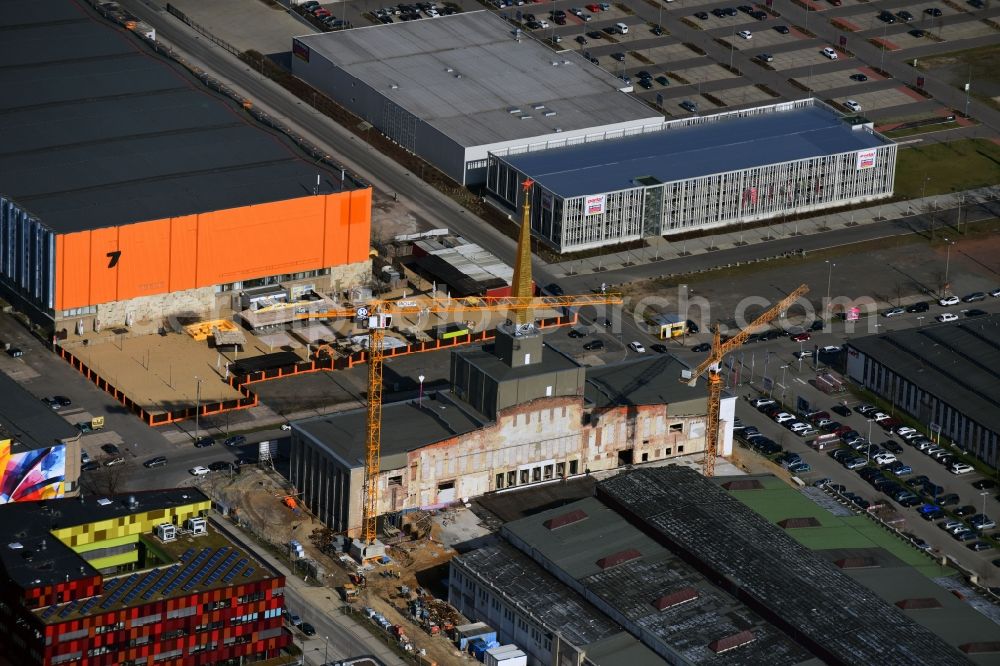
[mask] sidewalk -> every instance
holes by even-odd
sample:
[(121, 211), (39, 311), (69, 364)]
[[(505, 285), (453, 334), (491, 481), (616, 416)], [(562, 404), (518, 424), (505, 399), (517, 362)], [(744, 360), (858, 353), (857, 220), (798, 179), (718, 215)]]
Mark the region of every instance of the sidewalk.
[[(912, 217), (931, 208), (942, 212), (958, 208), (960, 200), (963, 206), (969, 207), (1000, 198), (1000, 187), (994, 186), (950, 194), (931, 196), (906, 202), (888, 202), (853, 211), (823, 214), (803, 220), (785, 222), (775, 220), (768, 226), (744, 230), (730, 227), (716, 234), (683, 241), (671, 241), (660, 236), (647, 238), (648, 246), (640, 249), (606, 254), (586, 259), (576, 259), (550, 265), (550, 269), (555, 277), (564, 277), (594, 274), (646, 264), (666, 262), (685, 257), (708, 254), (715, 251), (763, 244), (773, 241), (798, 237), (813, 236), (827, 232)], [(663, 273), (669, 272), (669, 266), (663, 265)]]
[[(295, 640), (302, 649), (306, 665), (320, 666), (327, 656), (334, 662), (336, 655), (356, 656), (367, 655), (375, 656), (388, 666), (406, 666), (405, 662), (366, 629), (340, 612), (341, 603), (336, 591), (331, 588), (311, 586), (289, 570), (284, 564), (265, 549), (259, 547), (251, 536), (228, 520), (213, 512), (212, 518), (227, 531), (248, 546), (254, 555), (285, 576), (286, 596), (298, 596), (311, 609), (309, 616), (321, 616), (341, 630), (340, 635), (330, 636), (327, 643), (321, 627), (317, 627), (317, 635), (310, 639)], [(304, 614), (301, 606), (294, 609), (297, 613)]]

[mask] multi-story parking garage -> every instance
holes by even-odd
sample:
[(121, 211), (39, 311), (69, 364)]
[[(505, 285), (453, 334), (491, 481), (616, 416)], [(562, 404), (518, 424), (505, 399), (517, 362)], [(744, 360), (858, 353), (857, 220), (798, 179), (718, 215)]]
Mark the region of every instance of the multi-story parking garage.
[(510, 208), (521, 207), (523, 181), (532, 179), (532, 231), (562, 253), (640, 239), (756, 221), (892, 196), (897, 145), (875, 132), (870, 122), (856, 117), (844, 117), (820, 101), (809, 99), (708, 116), (672, 121), (645, 132), (621, 138), (582, 141), (560, 148), (540, 149), (521, 147), (490, 151), (486, 189)]
[(198, 316), (230, 303), (231, 291), (263, 284), (290, 283), (323, 287), (350, 286), (370, 273), (369, 251), (371, 187), (339, 169), (310, 158), (282, 133), (265, 129), (235, 101), (208, 88), (185, 68), (153, 53), (139, 36), (120, 29), (80, 2), (56, 0), (44, 3), (5, 4), (0, 10), (1, 88), (13, 92), (0, 99), (0, 126), (4, 137), (0, 151), (0, 283), (7, 297), (37, 320), (57, 329), (119, 327), (176, 315)]

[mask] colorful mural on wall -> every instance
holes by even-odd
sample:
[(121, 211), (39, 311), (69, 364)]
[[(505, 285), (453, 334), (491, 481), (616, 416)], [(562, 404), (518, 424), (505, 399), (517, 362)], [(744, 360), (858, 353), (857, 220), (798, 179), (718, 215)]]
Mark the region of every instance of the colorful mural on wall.
[(12, 439), (0, 440), (0, 504), (16, 501), (40, 500), (63, 497), (65, 493), (66, 453), (66, 445), (59, 445), (15, 454), (11, 452)]

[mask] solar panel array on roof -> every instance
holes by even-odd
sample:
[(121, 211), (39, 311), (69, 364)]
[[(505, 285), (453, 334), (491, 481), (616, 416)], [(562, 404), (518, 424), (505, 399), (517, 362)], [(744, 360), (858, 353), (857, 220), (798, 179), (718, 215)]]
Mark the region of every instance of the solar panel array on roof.
[(247, 564), (249, 560), (245, 558), (243, 558), (233, 567), (231, 571), (224, 576), (223, 582), (227, 583), (231, 582), (241, 568)]

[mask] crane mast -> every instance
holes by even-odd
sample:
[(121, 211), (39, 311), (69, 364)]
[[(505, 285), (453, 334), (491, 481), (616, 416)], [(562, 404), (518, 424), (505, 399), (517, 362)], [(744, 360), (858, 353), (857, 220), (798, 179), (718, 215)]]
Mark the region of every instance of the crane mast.
[(713, 327), (713, 344), (709, 355), (689, 376), (683, 375), (680, 380), (690, 386), (696, 386), (698, 377), (707, 372), (708, 393), (705, 457), (703, 465), (704, 475), (713, 478), (715, 471), (715, 462), (718, 450), (722, 383), (721, 372), (722, 360), (726, 354), (742, 346), (752, 332), (757, 328), (771, 322), (782, 314), (797, 300), (809, 291), (808, 285), (803, 284), (765, 312), (725, 343), (721, 342), (721, 336), (718, 324)]
[(534, 310), (538, 308), (561, 308), (591, 305), (622, 305), (621, 295), (612, 293), (571, 296), (534, 296), (530, 244), (530, 200), (533, 181), (529, 179), (523, 182), (522, 222), (519, 232), (511, 295), (507, 297), (471, 297), (463, 299), (440, 301), (434, 298), (420, 302), (406, 301), (374, 300), (369, 306), (351, 310), (340, 310), (300, 314), (299, 319), (356, 318), (368, 330), (368, 397), (366, 424), (365, 464), (360, 538), (364, 546), (370, 546), (376, 541), (379, 492), (378, 482), (380, 467), (383, 373), (385, 332), (391, 327), (393, 316), (432, 313), (447, 314), (501, 312), (512, 313), (516, 330), (534, 325)]

